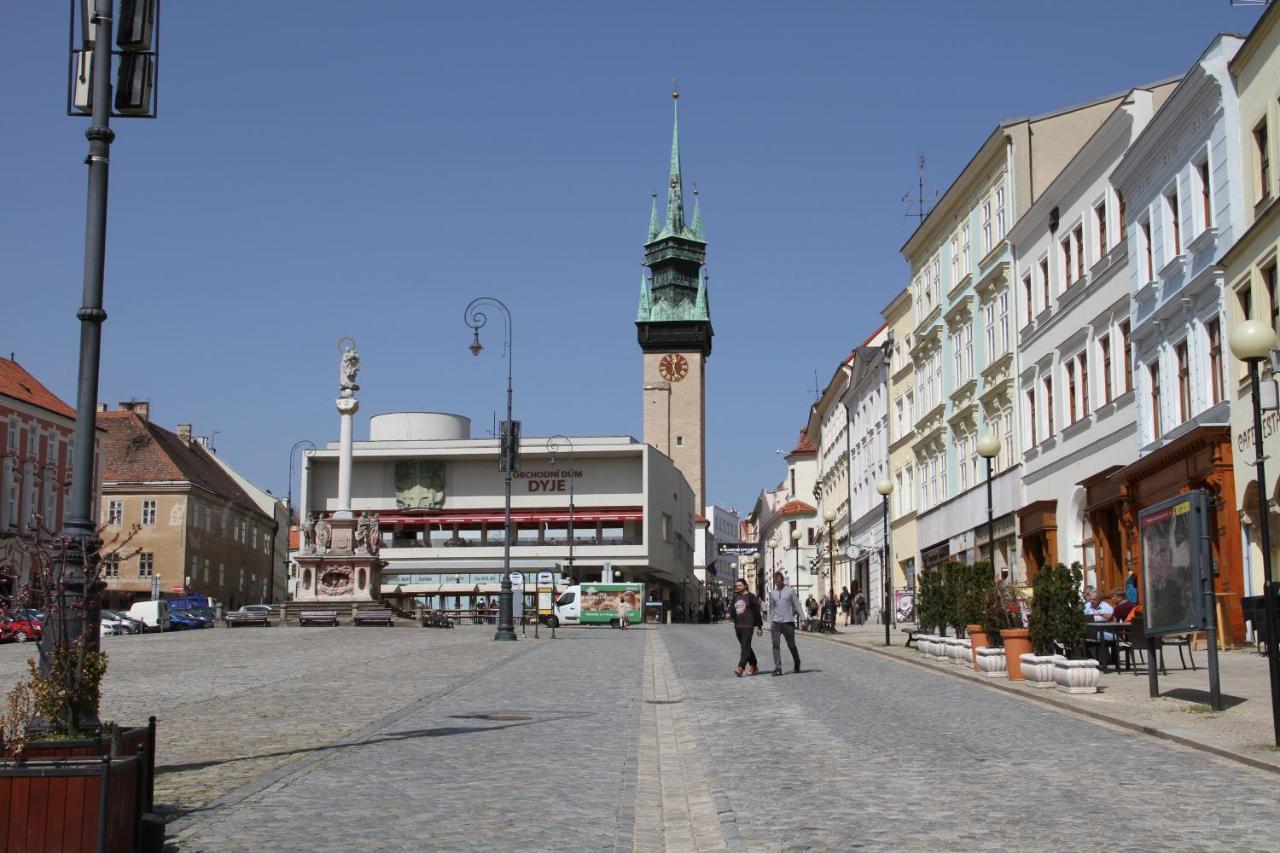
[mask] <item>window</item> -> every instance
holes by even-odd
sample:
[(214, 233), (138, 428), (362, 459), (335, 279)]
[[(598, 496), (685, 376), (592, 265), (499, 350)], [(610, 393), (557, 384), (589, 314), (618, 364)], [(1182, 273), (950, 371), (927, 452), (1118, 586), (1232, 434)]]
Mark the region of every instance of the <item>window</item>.
[(1196, 170), (1199, 178), (1201, 207), (1201, 223), (1202, 229), (1207, 229), (1213, 225), (1211, 190), (1211, 181), (1208, 161), (1207, 158), (1196, 165)]
[(1103, 403), (1109, 403), (1112, 397), (1111, 354), (1110, 339), (1109, 335), (1099, 338), (1099, 350), (1101, 358)]
[(1106, 211), (1105, 200), (1098, 203), (1094, 208), (1094, 219), (1098, 253), (1099, 260), (1106, 255), (1108, 251), (1108, 241)]
[(983, 257), (989, 252), (992, 246), (992, 205), (989, 198), (982, 203), (981, 224), (981, 232), (980, 253)]
[(945, 500), (949, 495), (947, 483), (947, 468), (945, 451), (940, 451), (938, 458), (939, 478), (939, 490), (937, 495), (937, 499), (939, 503)]
[(1180, 227), (1180, 212), (1176, 185), (1165, 194), (1164, 200), (1165, 204), (1166, 219), (1169, 229), (1169, 259), (1182, 254), (1182, 247)]
[(988, 363), (996, 356), (996, 343), (995, 336), (996, 332), (995, 321), (995, 303), (987, 303), (984, 307), (984, 321), (986, 333), (986, 351)]
[[(1271, 300), (1272, 306), (1271, 314), (1272, 326), (1276, 329), (1277, 303), (1277, 297), (1280, 296), (1277, 292), (1277, 263), (1273, 261), (1261, 270), (1262, 281), (1267, 297)], [(1248, 313), (1245, 318), (1250, 318)]]
[(1081, 417), (1087, 416), (1090, 412), (1089, 391), (1090, 382), (1088, 370), (1087, 353), (1082, 352), (1078, 357), (1081, 404)]
[(1268, 133), (1265, 119), (1253, 131), (1257, 169), (1255, 174), (1256, 184), (1256, 197), (1260, 201), (1270, 198), (1271, 194), (1271, 185), (1269, 161), (1269, 150)]
[(1028, 273), (1022, 280), (1023, 295), (1025, 308), (1024, 321), (1024, 325), (1030, 324), (1033, 316), (1033, 307), (1032, 303), (1033, 293), (1032, 276)]
[(914, 398), (914, 393), (909, 390), (906, 394), (906, 403), (908, 423), (909, 425), (914, 426), (915, 419)]
[(1000, 292), (997, 301), (998, 306), (997, 319), (998, 323), (997, 330), (997, 354), (1003, 354), (1008, 348), (1008, 290)]
[(935, 255), (931, 265), (931, 285), (933, 302), (939, 302), (940, 298), (940, 256)]
[(970, 235), (970, 227), (967, 221), (961, 227), (960, 253), (961, 275), (963, 276), (968, 274), (970, 270), (970, 248), (971, 244)]
[(1123, 386), (1126, 393), (1133, 389), (1132, 381), (1133, 374), (1132, 359), (1132, 350), (1130, 336), (1130, 322), (1126, 320), (1121, 323), (1121, 342), (1124, 353), (1124, 381)]
[[(198, 576), (199, 562), (198, 557), (193, 555), (190, 561), (190, 576), (194, 579)], [(203, 579), (208, 580), (207, 576)]]
[(1054, 415), (1055, 403), (1053, 393), (1053, 385), (1051, 377), (1045, 377), (1044, 384), (1045, 410), (1047, 427), (1046, 434), (1046, 438), (1051, 438), (1055, 432)]
[(961, 276), (960, 270), (959, 239), (958, 235), (953, 235), (950, 240), (951, 268), (951, 286), (955, 286), (959, 281)]
[(26, 430), (27, 444), (27, 456), (32, 459), (37, 459), (37, 443), (36, 428), (34, 424), (30, 424)]
[(966, 382), (975, 376), (974, 375), (973, 338), (973, 325), (971, 321), (961, 328), (961, 339), (963, 347), (963, 373)]
[(141, 552), (138, 556), (139, 563), (138, 568), (138, 577), (148, 578), (154, 576), (154, 555), (150, 552)]
[(156, 500), (144, 500), (142, 507), (142, 516), (141, 523), (145, 526), (154, 526), (156, 522)]
[(119, 500), (110, 500), (108, 506), (107, 521), (107, 525), (112, 527), (121, 525), (123, 516), (123, 503)]
[(965, 436), (960, 438), (958, 445), (959, 455), (959, 475), (958, 486), (961, 493), (969, 488), (969, 476), (968, 455), (969, 437)]
[(1037, 410), (1034, 390), (1028, 390), (1025, 395), (1027, 409), (1028, 439), (1028, 446), (1033, 449), (1037, 443), (1038, 433)]
[(1066, 421), (1069, 424), (1076, 422), (1076, 371), (1074, 361), (1068, 361), (1065, 367), (1068, 394), (1067, 401), (1068, 405)]
[(1175, 352), (1178, 374), (1179, 411), (1180, 422), (1184, 422), (1192, 417), (1192, 407), (1191, 384), (1187, 342), (1185, 340), (1175, 346)]
[(1070, 234), (1060, 241), (1059, 267), (1060, 273), (1059, 279), (1060, 283), (1060, 291), (1064, 291), (1074, 280), (1072, 274), (1073, 269), (1072, 238)]
[(1145, 220), (1139, 223), (1139, 229), (1140, 249), (1143, 253), (1144, 265), (1142, 269), (1143, 277), (1140, 283), (1144, 284), (1154, 280), (1154, 268), (1150, 221)]
[(1050, 305), (1050, 291), (1049, 268), (1048, 257), (1046, 256), (1040, 260), (1039, 265), (1040, 281), (1042, 292), (1042, 300), (1041, 311), (1048, 309)]
[(1006, 439), (1002, 443), (1002, 454), (1004, 458), (1004, 463), (1001, 468), (1011, 467), (1013, 463), (1014, 452), (1013, 431), (1013, 419), (1012, 406), (1010, 405), (1003, 410), (1003, 428), (1000, 435)]
[(895, 402), (896, 422), (896, 426), (895, 435), (900, 436), (905, 435), (907, 431), (906, 427), (906, 423), (904, 419), (905, 413), (905, 402), (904, 398), (900, 396)]
[(1119, 232), (1119, 239), (1121, 243), (1126, 239), (1127, 235), (1126, 208), (1123, 195), (1117, 190), (1115, 193), (1118, 214), (1117, 216)]
[(1072, 233), (1072, 238), (1074, 257), (1074, 272), (1073, 281), (1081, 281), (1084, 277), (1084, 262), (1083, 223), (1076, 226)]
[(102, 577), (107, 578), (119, 578), (119, 557), (115, 554), (103, 555), (102, 562)]
[(1208, 340), (1209, 365), (1210, 369), (1211, 403), (1216, 404), (1224, 400), (1222, 350), (1219, 320), (1215, 318), (1206, 323), (1206, 332)]
[(18, 448), (18, 438), (19, 424), (18, 419), (14, 416), (10, 416), (8, 420), (7, 439), (7, 444), (10, 451), (16, 452)]
[(796, 484), (795, 469), (791, 468), (789, 472), (790, 484), (790, 493), (793, 497), (796, 493)]
[(1159, 438), (1162, 433), (1159, 368), (1157, 363), (1149, 366), (1149, 377), (1151, 392), (1152, 420), (1151, 418), (1153, 440)]
[(1003, 187), (998, 187), (995, 192), (996, 220), (996, 227), (995, 238), (998, 240), (1002, 239), (1006, 231), (1005, 204), (1005, 193)]
[(18, 524), (19, 510), (19, 490), (16, 476), (11, 482), (9, 487), (7, 500), (8, 504), (8, 525), (15, 528)]

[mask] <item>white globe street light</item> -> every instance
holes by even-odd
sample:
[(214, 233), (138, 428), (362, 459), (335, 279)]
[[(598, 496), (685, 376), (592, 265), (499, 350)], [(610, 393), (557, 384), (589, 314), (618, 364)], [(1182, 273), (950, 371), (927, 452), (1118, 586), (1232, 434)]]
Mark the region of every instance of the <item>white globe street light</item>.
[[(976, 444), (978, 454), (986, 460), (987, 482), (988, 535), (991, 566), (995, 572), (995, 550), (992, 487), (992, 471), (993, 459), (1001, 452), (1002, 444), (1000, 437), (992, 431), (987, 431), (978, 437)], [(1013, 582), (1012, 566), (1009, 573), (1010, 583)]]
[(890, 566), (890, 548), (888, 528), (889, 508), (889, 498), (893, 491), (894, 486), (892, 480), (888, 478), (884, 478), (877, 483), (876, 490), (882, 497), (883, 512), (882, 551), (882, 565), (884, 597), (884, 601), (882, 613), (885, 630), (885, 646), (891, 645), (890, 630), (890, 624), (893, 614), (891, 607), (893, 576)]

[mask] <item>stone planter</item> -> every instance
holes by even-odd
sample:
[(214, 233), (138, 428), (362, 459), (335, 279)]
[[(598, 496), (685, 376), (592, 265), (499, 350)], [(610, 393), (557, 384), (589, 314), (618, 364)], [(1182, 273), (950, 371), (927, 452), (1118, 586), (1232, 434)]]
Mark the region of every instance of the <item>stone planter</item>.
[(983, 628), (981, 624), (970, 624), (966, 626), (966, 631), (971, 643), (972, 655), (972, 665), (976, 671), (980, 671), (977, 656), (977, 651), (982, 648), (990, 646), (990, 640)]
[(935, 635), (920, 635), (916, 641), (917, 648), (920, 655), (926, 659), (931, 659), (933, 654), (933, 645), (937, 639)]
[(1007, 677), (1007, 662), (1003, 648), (995, 647), (981, 647), (976, 649), (975, 656), (979, 673), (985, 677), (996, 678)]
[(1098, 661), (1092, 659), (1070, 660), (1060, 657), (1055, 663), (1055, 679), (1058, 690), (1069, 694), (1089, 694), (1096, 693), (1100, 680), (1100, 673)]
[(1020, 656), (1020, 669), (1026, 684), (1032, 687), (1044, 689), (1050, 689), (1056, 686), (1054, 664), (1060, 656), (1054, 655), (1047, 655), (1041, 656), (1027, 653)]
[(939, 635), (930, 643), (931, 657), (933, 661), (947, 661), (949, 646), (947, 637)]
[(944, 641), (942, 661), (950, 663), (954, 661), (957, 654), (959, 640), (952, 638), (946, 638)]
[(1020, 681), (1024, 679), (1020, 668), (1021, 656), (1032, 651), (1029, 639), (1029, 630), (1025, 628), (1015, 628), (1013, 629), (1001, 629), (1000, 634), (1006, 653), (1009, 670), (1008, 678), (1012, 681)]
[(972, 659), (971, 640), (967, 639), (958, 639), (954, 645), (951, 660), (953, 664), (964, 666), (972, 666)]

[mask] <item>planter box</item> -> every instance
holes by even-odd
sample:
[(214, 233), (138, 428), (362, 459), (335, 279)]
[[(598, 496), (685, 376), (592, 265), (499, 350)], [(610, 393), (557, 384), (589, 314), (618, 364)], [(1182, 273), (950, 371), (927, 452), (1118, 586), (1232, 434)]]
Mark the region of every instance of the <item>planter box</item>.
[(1058, 690), (1070, 694), (1089, 694), (1096, 693), (1100, 680), (1100, 673), (1098, 661), (1092, 659), (1070, 660), (1060, 657), (1055, 663), (1055, 679)]
[(951, 663), (964, 666), (972, 666), (972, 659), (971, 640), (967, 639), (960, 639), (955, 641), (952, 647), (950, 657)]
[(1009, 677), (1011, 681), (1024, 681), (1021, 669), (1022, 656), (1031, 652), (1028, 628), (1015, 628), (1013, 629), (1001, 629), (1000, 634), (1005, 651), (1009, 669)]
[(1042, 689), (1050, 689), (1056, 687), (1054, 664), (1060, 656), (1054, 655), (1041, 656), (1032, 654), (1022, 654), (1020, 658), (1020, 665), (1025, 683), (1029, 686)]
[(127, 758), (143, 754), (143, 791), (142, 812), (152, 811), (154, 802), (155, 732), (156, 717), (150, 717), (147, 726), (128, 728), (117, 726), (104, 726), (97, 737), (78, 740), (32, 739), (25, 743), (22, 757), (23, 761), (80, 758), (100, 758), (106, 756), (118, 758)]
[(99, 851), (103, 853), (124, 853), (138, 849), (141, 835), (144, 755), (128, 757), (76, 758), (48, 760), (26, 760), (0, 765), (0, 849), (36, 853), (60, 851)]
[(992, 678), (1007, 677), (1007, 662), (1003, 648), (981, 647), (975, 651), (978, 670), (981, 675)]

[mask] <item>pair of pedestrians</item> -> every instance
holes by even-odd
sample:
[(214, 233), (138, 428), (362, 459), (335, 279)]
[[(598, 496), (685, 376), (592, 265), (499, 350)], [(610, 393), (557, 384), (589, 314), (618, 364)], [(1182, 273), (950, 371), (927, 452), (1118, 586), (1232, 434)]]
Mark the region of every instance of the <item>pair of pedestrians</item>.
[[(774, 585), (769, 594), (772, 644), (774, 667), (772, 675), (782, 676), (781, 640), (785, 638), (794, 663), (794, 672), (800, 672), (801, 664), (795, 640), (796, 621), (803, 627), (807, 622), (795, 589), (786, 585), (785, 578), (780, 571), (773, 575)], [(758, 598), (750, 592), (746, 580), (738, 579), (735, 584), (735, 596), (732, 608), (736, 634), (740, 648), (739, 663), (734, 672), (740, 677), (749, 669), (751, 676), (758, 673), (758, 662), (752, 647), (752, 634), (762, 636), (763, 621)]]

